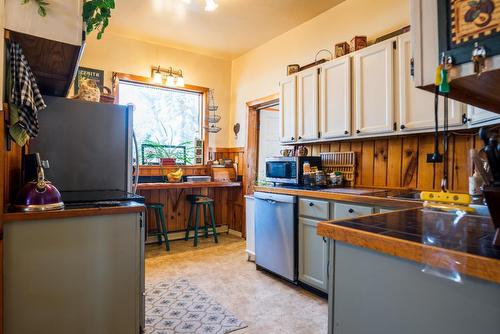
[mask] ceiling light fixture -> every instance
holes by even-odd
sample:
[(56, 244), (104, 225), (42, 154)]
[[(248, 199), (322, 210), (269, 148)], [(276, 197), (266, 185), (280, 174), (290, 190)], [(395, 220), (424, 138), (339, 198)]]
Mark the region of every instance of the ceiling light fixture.
[(205, 0), (205, 11), (210, 11), (208, 12), (215, 11), (218, 7), (219, 5), (214, 1), (216, 0)]
[(160, 66), (152, 67), (151, 71), (151, 75), (153, 83), (161, 85), (175, 86), (180, 87), (184, 87), (185, 84), (183, 76), (183, 73), (181, 69), (177, 70), (173, 70), (171, 66), (165, 70), (160, 68)]

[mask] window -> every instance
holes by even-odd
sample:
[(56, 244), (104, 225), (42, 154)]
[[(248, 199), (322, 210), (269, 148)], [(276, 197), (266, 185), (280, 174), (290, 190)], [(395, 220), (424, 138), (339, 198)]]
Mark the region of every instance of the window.
[[(199, 144), (202, 137), (202, 118), (203, 110), (202, 106), (203, 96), (202, 92), (196, 92), (179, 89), (166, 88), (126, 81), (119, 81), (119, 104), (135, 104), (133, 126), (139, 148), (139, 158), (142, 164), (160, 164), (160, 158), (174, 158), (177, 164), (195, 164), (195, 144)], [(199, 155), (196, 162), (200, 162)]]

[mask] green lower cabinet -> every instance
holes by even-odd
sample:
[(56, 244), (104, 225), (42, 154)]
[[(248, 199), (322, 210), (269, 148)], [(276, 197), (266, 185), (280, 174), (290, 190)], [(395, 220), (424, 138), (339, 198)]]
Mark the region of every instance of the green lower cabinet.
[(299, 268), (299, 281), (326, 293), (328, 288), (328, 279), (329, 247), (328, 242), (316, 233), (317, 229), (318, 220), (309, 219), (300, 217), (299, 219), (298, 230), (299, 258), (298, 256)]

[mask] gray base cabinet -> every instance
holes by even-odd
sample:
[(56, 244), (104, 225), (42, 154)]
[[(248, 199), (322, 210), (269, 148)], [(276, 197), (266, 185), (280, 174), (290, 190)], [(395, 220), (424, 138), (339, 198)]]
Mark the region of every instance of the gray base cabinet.
[(460, 283), (422, 272), (423, 265), (363, 248), (336, 241), (330, 241), (331, 255), (335, 254), (334, 268), (331, 268), (331, 274), (335, 273), (334, 278), (329, 285), (329, 333), (340, 334), (359, 334), (363, 333), (378, 334), (419, 334), (423, 333), (440, 334), (498, 333), (500, 328), (500, 285), (462, 275)]
[(324, 292), (326, 292), (328, 287), (328, 242), (316, 233), (317, 225), (320, 221), (304, 218), (299, 218), (298, 232), (299, 238), (299, 281), (307, 284)]

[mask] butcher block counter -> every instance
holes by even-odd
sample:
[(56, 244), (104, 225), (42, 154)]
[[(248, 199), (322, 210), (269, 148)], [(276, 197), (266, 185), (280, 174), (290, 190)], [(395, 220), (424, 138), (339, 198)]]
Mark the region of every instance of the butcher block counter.
[[(243, 232), (244, 209), (241, 182), (217, 182), (212, 181), (208, 182), (152, 183), (138, 183), (137, 190), (138, 194), (145, 197), (146, 203), (160, 203), (164, 204), (165, 212), (168, 233), (184, 231), (187, 227), (187, 220), (189, 215), (190, 203), (186, 201), (186, 196), (194, 194), (206, 196), (214, 200), (214, 211), (216, 224), (221, 232), (220, 226), (238, 232)], [(151, 210), (147, 210), (148, 228), (151, 231), (156, 230), (155, 214)], [(170, 236), (175, 239), (175, 235)]]

